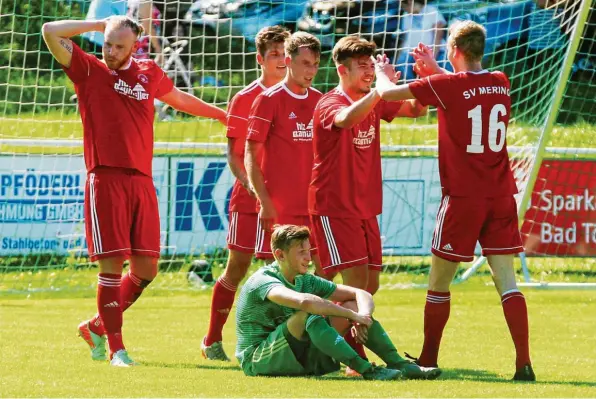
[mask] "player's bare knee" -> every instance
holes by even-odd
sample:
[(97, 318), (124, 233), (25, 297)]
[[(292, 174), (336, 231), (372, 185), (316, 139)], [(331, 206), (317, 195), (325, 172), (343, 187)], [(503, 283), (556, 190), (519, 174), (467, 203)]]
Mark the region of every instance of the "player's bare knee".
[(450, 290), (450, 285), (457, 270), (459, 263), (457, 262), (452, 262), (432, 254), (432, 265), (429, 278), (429, 290), (441, 292), (446, 292)]
[(351, 310), (355, 312), (358, 312), (358, 308), (357, 303), (355, 300), (349, 300), (351, 301), (346, 301), (340, 304), (343, 307)]
[(155, 257), (143, 256), (131, 256), (130, 261), (130, 269), (133, 274), (142, 280), (151, 281), (155, 278), (158, 272), (158, 263), (159, 259)]
[(369, 269), (369, 275), (367, 287), (366, 286), (366, 291), (373, 295), (379, 290), (380, 284), (380, 271), (370, 271)]
[(113, 257), (98, 260), (98, 265), (99, 273), (116, 274), (121, 274), (123, 269), (123, 265), (126, 259), (125, 257), (121, 256)]
[[(342, 317), (331, 317), (330, 322), (331, 326), (342, 336), (347, 333), (350, 328), (352, 324), (350, 320)], [(351, 300), (338, 304), (341, 306), (351, 310), (358, 313), (358, 308), (356, 300)]]
[(380, 286), (379, 282), (376, 282), (372, 284), (369, 281), (369, 285), (367, 287), (366, 291), (370, 293), (371, 295), (375, 295), (377, 291), (378, 291)]
[(228, 260), (222, 277), (228, 282), (233, 285), (238, 286), (245, 276), (247, 272), (251, 262), (252, 258), (252, 254), (249, 254), (234, 250), (230, 250)]
[(513, 266), (513, 255), (508, 254), (504, 255), (488, 255), (487, 258), (496, 288), (499, 294), (510, 290), (517, 289), (515, 273)]
[(222, 273), (222, 278), (224, 279), (230, 284), (237, 287), (245, 276), (246, 272), (242, 273), (242, 272), (236, 269), (230, 268), (227, 267), (223, 274)]
[(337, 331), (339, 335), (343, 336), (348, 332), (352, 325), (351, 321), (345, 318), (337, 317), (330, 317), (330, 325)]
[(309, 315), (306, 311), (298, 311), (291, 316), (287, 321), (287, 328), (291, 335), (298, 339), (302, 339), (306, 329), (306, 322)]

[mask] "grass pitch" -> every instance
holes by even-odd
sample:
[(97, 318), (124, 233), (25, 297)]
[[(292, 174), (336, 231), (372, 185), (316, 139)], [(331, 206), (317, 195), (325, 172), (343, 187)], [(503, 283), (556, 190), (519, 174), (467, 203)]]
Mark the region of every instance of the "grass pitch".
[[(79, 115), (54, 111), (42, 114), (23, 114), (13, 117), (0, 117), (0, 139), (27, 139), (34, 140), (30, 146), (16, 146), (0, 143), (0, 153), (11, 154), (82, 154), (82, 147), (60, 147), (43, 144), (43, 140), (73, 140), (82, 139), (82, 125)], [(226, 145), (225, 129), (219, 122), (207, 119), (187, 118), (178, 118), (168, 122), (158, 122), (154, 124), (156, 142), (219, 144)], [(390, 123), (382, 123), (381, 141), (383, 145), (405, 146), (438, 145), (436, 118), (432, 116), (420, 118), (414, 123), (409, 118), (397, 118)], [(549, 138), (547, 147), (595, 148), (593, 137), (594, 126), (587, 123), (579, 123), (571, 126), (555, 126)], [(541, 131), (536, 127), (528, 126), (514, 122), (509, 128), (507, 134), (508, 146), (533, 146), (537, 141)], [(177, 147), (171, 148), (157, 148), (155, 154), (211, 155), (224, 153), (221, 147), (194, 149)], [(579, 156), (571, 149), (569, 152), (557, 156), (574, 158)], [(384, 155), (402, 155), (415, 156), (423, 153), (410, 151), (406, 153)], [(579, 157), (587, 157), (584, 153)]]
[[(596, 291), (555, 291), (525, 290), (530, 316), (531, 344), (534, 366), (539, 381), (535, 383), (514, 383), (510, 381), (513, 373), (514, 352), (498, 297), (493, 288), (475, 280), (453, 288), (451, 317), (445, 332), (440, 360), (445, 373), (438, 381), (371, 382), (347, 378), (338, 373), (319, 378), (283, 378), (245, 377), (234, 360), (230, 363), (208, 362), (200, 356), (200, 341), (207, 327), (211, 291), (169, 294), (163, 291), (149, 290), (125, 315), (125, 340), (132, 357), (143, 365), (133, 369), (115, 369), (104, 363), (92, 363), (86, 345), (75, 335), (77, 323), (95, 313), (93, 291), (75, 294), (76, 298), (64, 293), (33, 294), (29, 297), (0, 296), (0, 397), (329, 397), (591, 397), (596, 391), (595, 313)], [(375, 315), (382, 322), (401, 351), (418, 354), (422, 341), (422, 318), (425, 296), (424, 290), (383, 290), (376, 296), (377, 308)], [(229, 355), (233, 355), (235, 341), (233, 313), (224, 331), (224, 346)]]

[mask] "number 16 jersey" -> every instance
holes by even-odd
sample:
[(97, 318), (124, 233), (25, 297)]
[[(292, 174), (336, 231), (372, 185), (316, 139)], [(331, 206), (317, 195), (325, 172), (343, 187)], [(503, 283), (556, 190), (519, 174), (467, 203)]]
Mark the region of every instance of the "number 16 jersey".
[(423, 104), (437, 106), (438, 116), (439, 146), (439, 171), (443, 194), (460, 197), (481, 197), (485, 198), (507, 196), (517, 193), (517, 189), (511, 168), (507, 148), (506, 133), (510, 115), (511, 104), (509, 80), (503, 72), (481, 72), (462, 72), (454, 74), (434, 75), (411, 83), (409, 87), (414, 96)]

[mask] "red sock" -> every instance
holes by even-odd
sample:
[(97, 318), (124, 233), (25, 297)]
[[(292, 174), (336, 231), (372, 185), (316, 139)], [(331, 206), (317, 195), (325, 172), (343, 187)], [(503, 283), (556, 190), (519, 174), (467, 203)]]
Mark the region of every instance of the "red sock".
[(444, 328), (449, 318), (450, 310), (450, 292), (439, 292), (428, 290), (424, 314), (424, 342), (422, 352), (419, 358), (419, 365), (427, 367), (437, 367), (438, 359), (438, 354), (441, 340)]
[(151, 282), (151, 280), (143, 280), (138, 277), (129, 271), (121, 280), (122, 311), (125, 311), (139, 298), (143, 291)]
[(106, 333), (103, 323), (99, 314), (98, 312), (90, 321), (89, 319), (89, 329), (94, 333), (101, 336), (101, 335), (105, 335)]
[(204, 344), (207, 346), (211, 345), (215, 342), (222, 341), (222, 330), (227, 320), (234, 301), (235, 294), (237, 288), (225, 280), (224, 278), (220, 277), (216, 283), (213, 290), (208, 333), (207, 333)]
[(99, 273), (98, 282), (98, 288), (97, 303), (99, 316), (100, 316), (106, 332), (111, 355), (112, 354), (124, 348), (121, 331), (122, 327), (122, 313), (120, 285), (121, 285), (121, 276), (117, 274)]
[(344, 336), (345, 341), (353, 348), (362, 359), (368, 360), (363, 344), (357, 343), (352, 335), (350, 330), (348, 330), (348, 331)]
[(506, 321), (510, 331), (516, 350), (516, 369), (519, 369), (528, 364), (531, 364), (529, 350), (529, 333), (527, 309), (525, 298), (521, 292), (516, 289), (505, 292), (502, 296), (502, 305)]
[[(124, 275), (121, 279), (121, 290), (120, 288), (122, 299), (122, 311), (127, 310), (138, 298), (142, 293), (145, 287), (147, 287), (151, 282), (151, 280), (142, 280), (130, 272)], [(92, 332), (98, 335), (102, 335), (107, 334), (100, 316), (97, 313), (89, 322), (89, 327)]]

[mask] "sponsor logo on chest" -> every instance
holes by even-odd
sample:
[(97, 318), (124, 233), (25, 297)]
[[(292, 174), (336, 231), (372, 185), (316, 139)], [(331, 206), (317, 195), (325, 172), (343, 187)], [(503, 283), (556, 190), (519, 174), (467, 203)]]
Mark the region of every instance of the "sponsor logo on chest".
[(119, 79), (114, 85), (114, 90), (120, 94), (136, 100), (141, 101), (149, 99), (149, 93), (147, 93), (145, 89), (138, 81), (134, 87), (129, 86), (123, 79)]
[(354, 137), (353, 140), (354, 145), (358, 148), (364, 149), (370, 147), (374, 141), (376, 136), (375, 126), (371, 125), (369, 129), (363, 131), (359, 129), (357, 137)]
[(313, 119), (311, 119), (308, 125), (304, 123), (296, 122), (296, 128), (292, 133), (294, 141), (312, 141), (313, 133)]

